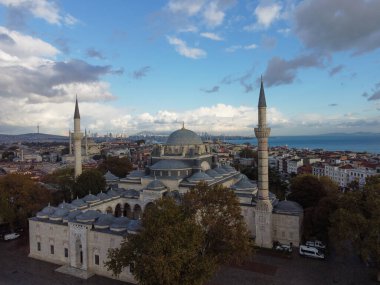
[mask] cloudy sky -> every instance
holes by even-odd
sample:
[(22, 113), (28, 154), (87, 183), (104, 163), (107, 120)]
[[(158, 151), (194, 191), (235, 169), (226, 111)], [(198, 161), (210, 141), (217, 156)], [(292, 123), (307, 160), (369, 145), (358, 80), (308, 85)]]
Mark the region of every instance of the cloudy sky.
[(114, 0), (65, 0), (60, 1), (38, 0), (0, 0), (0, 133), (16, 134), (36, 131), (37, 123), (43, 133), (66, 134), (72, 125), (75, 97), (78, 96), (83, 127), (94, 133), (123, 133), (128, 135), (143, 131), (170, 131), (180, 128), (184, 120), (186, 127), (196, 131), (217, 134), (232, 134), (253, 135), (253, 128), (257, 123), (257, 105), (259, 89), (259, 77), (263, 76), (268, 108), (268, 119), (273, 135), (291, 135), (365, 131), (380, 132), (380, 0), (297, 0), (275, 1), (229, 0), (142, 0), (136, 1)]

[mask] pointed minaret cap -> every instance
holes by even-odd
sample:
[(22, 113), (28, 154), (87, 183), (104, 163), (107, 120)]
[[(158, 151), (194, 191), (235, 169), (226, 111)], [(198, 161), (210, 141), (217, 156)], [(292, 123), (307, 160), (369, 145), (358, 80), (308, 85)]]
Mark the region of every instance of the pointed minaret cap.
[(262, 76), (261, 75), (261, 80), (260, 93), (259, 98), (258, 107), (267, 107), (266, 102), (264, 89), (263, 84)]
[(77, 96), (76, 98), (75, 111), (74, 115), (74, 119), (80, 119), (80, 115), (79, 110)]

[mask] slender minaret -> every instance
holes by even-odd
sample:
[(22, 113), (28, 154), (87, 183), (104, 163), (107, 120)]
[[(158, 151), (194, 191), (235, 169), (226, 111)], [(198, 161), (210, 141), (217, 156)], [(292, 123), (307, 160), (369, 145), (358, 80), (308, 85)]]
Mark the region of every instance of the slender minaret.
[(258, 246), (270, 248), (272, 247), (272, 205), (269, 199), (268, 174), (268, 139), (270, 132), (270, 128), (267, 127), (266, 118), (266, 102), (262, 78), (261, 83), (258, 107), (258, 125), (255, 129), (255, 135), (258, 140), (258, 200), (255, 209), (256, 239), (256, 243)]
[(83, 135), (80, 131), (80, 116), (77, 97), (76, 100), (74, 116), (74, 131), (73, 135), (74, 143), (75, 166), (75, 177), (78, 177), (82, 172), (82, 165), (81, 148), (81, 144)]

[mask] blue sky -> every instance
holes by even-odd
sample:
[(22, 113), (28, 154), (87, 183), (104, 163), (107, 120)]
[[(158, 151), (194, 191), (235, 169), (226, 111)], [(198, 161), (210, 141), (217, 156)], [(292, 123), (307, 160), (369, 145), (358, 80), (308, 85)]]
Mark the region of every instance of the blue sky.
[(259, 79), (263, 75), (268, 107), (268, 119), (273, 135), (292, 135), (366, 131), (379, 132), (380, 114), (380, 78), (379, 74), (380, 54), (380, 0), (239, 1), (235, 0), (169, 0), (163, 1), (85, 0), (81, 1), (15, 0), (0, 0), (0, 103), (3, 108), (0, 114), (0, 133), (15, 133), (34, 132), (38, 123), (43, 133), (67, 134), (72, 125), (75, 95), (78, 94), (83, 128), (95, 133), (133, 134), (142, 131), (172, 131), (181, 127), (184, 120), (186, 127), (198, 132), (207, 132), (215, 134), (232, 134), (253, 135), (253, 128), (257, 123), (257, 107)]

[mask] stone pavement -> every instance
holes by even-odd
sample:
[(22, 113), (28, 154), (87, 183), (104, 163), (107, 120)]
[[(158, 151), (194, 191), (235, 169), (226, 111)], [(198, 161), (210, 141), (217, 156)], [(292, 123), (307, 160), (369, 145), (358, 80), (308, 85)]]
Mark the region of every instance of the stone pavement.
[[(359, 285), (379, 285), (375, 280), (375, 270), (366, 268), (358, 258), (354, 257), (343, 257), (332, 255), (325, 261), (299, 257), (298, 252), (294, 252), (290, 258), (267, 250), (258, 250), (251, 259), (242, 265), (224, 266), (219, 271), (207, 285), (312, 285), (329, 284)], [(85, 280), (54, 271), (60, 266), (26, 257), (29, 253), (26, 238), (6, 242), (0, 240), (0, 285), (12, 285), (35, 284), (43, 285), (60, 284), (65, 285), (78, 284), (99, 285), (101, 284), (114, 285), (129, 284), (122, 282), (98, 276), (93, 276)]]

